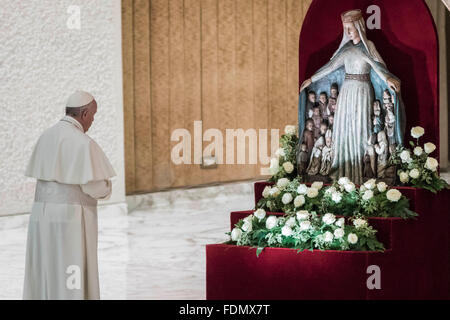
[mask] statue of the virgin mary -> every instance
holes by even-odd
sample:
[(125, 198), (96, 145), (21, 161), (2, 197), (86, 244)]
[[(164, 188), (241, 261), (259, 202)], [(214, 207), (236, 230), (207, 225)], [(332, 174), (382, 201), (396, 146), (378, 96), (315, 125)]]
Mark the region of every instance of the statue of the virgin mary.
[[(383, 93), (388, 90), (394, 110), (388, 109), (395, 114), (394, 129), (391, 134), (392, 148), (402, 144), (405, 124), (405, 117), (403, 104), (400, 95), (400, 80), (388, 71), (385, 63), (376, 49), (374, 43), (367, 39), (364, 19), (360, 10), (352, 10), (342, 14), (343, 31), (343, 39), (338, 49), (333, 55), (329, 62), (316, 72), (311, 78), (304, 81), (300, 89), (299, 112), (299, 126), (300, 144), (304, 140), (305, 125), (311, 114), (307, 114), (308, 103), (307, 99), (308, 93), (326, 94), (330, 87), (339, 86), (339, 92), (335, 109), (332, 114), (334, 119), (329, 128), (332, 133), (332, 151), (333, 157), (329, 176), (335, 180), (341, 177), (347, 177), (355, 183), (360, 184), (367, 180), (364, 174), (364, 157), (371, 145), (371, 139), (377, 133), (374, 129), (374, 104), (383, 101)], [(326, 124), (327, 119), (324, 115), (322, 122)], [(329, 118), (330, 113), (329, 109), (327, 117)]]

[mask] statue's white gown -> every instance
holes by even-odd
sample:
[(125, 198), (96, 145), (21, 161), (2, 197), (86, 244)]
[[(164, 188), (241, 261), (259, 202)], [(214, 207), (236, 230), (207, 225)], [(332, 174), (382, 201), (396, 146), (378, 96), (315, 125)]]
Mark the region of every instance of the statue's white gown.
[[(332, 163), (331, 176), (335, 178), (345, 176), (357, 184), (363, 183), (363, 158), (372, 129), (371, 115), (374, 98), (374, 90), (370, 80), (366, 81), (345, 79), (339, 93), (333, 129), (334, 158)], [(368, 56), (361, 41), (357, 46), (352, 43), (344, 48), (341, 52), (332, 58), (329, 63), (322, 68), (310, 78), (313, 82), (317, 81), (327, 75), (345, 65), (345, 70), (347, 74), (369, 75), (372, 68), (385, 82), (389, 76), (382, 70)]]

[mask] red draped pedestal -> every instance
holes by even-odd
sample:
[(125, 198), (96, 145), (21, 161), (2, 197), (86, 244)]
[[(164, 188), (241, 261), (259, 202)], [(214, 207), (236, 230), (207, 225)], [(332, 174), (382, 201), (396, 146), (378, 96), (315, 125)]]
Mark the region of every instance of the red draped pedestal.
[[(384, 253), (365, 252), (321, 250), (299, 252), (293, 249), (277, 248), (266, 248), (258, 258), (255, 249), (221, 244), (206, 246), (207, 267), (207, 299), (393, 299), (449, 299), (449, 241), (448, 237), (449, 225), (449, 206), (450, 192), (447, 190), (435, 195), (427, 191), (410, 188), (398, 188), (411, 199), (411, 207), (421, 215), (415, 220), (405, 220), (397, 218), (369, 218), (369, 223), (378, 230), (377, 236), (387, 249)], [(380, 267), (381, 289), (368, 289), (366, 282), (369, 276), (366, 269), (372, 265)], [(231, 228), (238, 221), (254, 211), (231, 212)], [(255, 183), (256, 200), (260, 199), (262, 190), (267, 183)]]

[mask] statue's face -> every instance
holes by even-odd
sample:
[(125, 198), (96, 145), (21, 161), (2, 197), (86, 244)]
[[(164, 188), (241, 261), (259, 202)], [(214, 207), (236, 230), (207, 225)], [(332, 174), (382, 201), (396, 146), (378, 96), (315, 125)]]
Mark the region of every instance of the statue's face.
[(320, 99), (319, 97), (320, 102), (325, 103), (326, 103), (327, 98), (326, 95), (320, 95)]
[(315, 94), (310, 94), (308, 97), (310, 102), (314, 102), (312, 103), (316, 102), (316, 98)]
[(313, 124), (310, 120), (306, 125), (306, 128), (308, 131), (312, 131), (313, 129)]
[(328, 119), (330, 125), (332, 125), (334, 122), (334, 117), (333, 116), (329, 116)]
[(320, 130), (321, 134), (325, 134), (328, 128), (327, 125), (323, 124), (320, 126)]
[(360, 39), (359, 33), (355, 26), (353, 22), (344, 22), (343, 25), (344, 31), (345, 33), (349, 38), (351, 40), (355, 43), (357, 43), (361, 40)]
[(383, 95), (383, 103), (385, 103), (386, 104), (391, 102), (391, 96), (386, 92), (384, 92)]
[(308, 150), (307, 149), (307, 146), (304, 144), (301, 145), (301, 150), (304, 151)]
[(314, 108), (313, 110), (313, 114), (316, 116), (320, 116), (320, 112), (319, 108)]
[(332, 142), (331, 138), (327, 137), (329, 138), (326, 138), (326, 143), (327, 147), (330, 147), (331, 146), (331, 142)]

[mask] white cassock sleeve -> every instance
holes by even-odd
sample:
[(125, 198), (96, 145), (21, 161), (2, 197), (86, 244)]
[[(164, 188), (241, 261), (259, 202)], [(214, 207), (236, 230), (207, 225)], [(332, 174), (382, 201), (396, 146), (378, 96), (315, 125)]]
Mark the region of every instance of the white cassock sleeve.
[(112, 190), (111, 181), (109, 180), (101, 180), (99, 181), (93, 181), (89, 182), (86, 184), (80, 185), (82, 190), (85, 194), (87, 194), (93, 198), (99, 200), (105, 200), (109, 199)]

